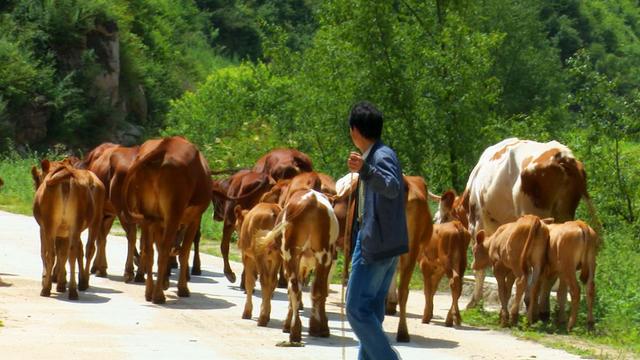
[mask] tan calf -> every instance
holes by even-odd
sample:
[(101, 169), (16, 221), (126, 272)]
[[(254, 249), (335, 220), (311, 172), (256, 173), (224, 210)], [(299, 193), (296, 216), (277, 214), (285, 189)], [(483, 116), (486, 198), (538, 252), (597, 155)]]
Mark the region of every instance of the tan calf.
[(467, 263), (466, 252), (472, 237), (460, 221), (453, 221), (442, 224), (434, 224), (433, 229), (433, 235), (428, 243), (423, 244), (418, 262), (423, 273), (424, 283), (425, 305), (422, 323), (429, 323), (433, 316), (433, 298), (442, 276), (446, 274), (449, 279), (452, 298), (452, 304), (444, 324), (449, 327), (454, 325), (460, 326), (461, 320), (458, 304), (458, 300), (462, 291), (462, 281)]
[(549, 225), (550, 237), (549, 247), (547, 255), (547, 265), (543, 278), (540, 300), (541, 317), (548, 318), (549, 312), (549, 293), (556, 279), (560, 279), (557, 295), (558, 305), (557, 322), (563, 324), (566, 320), (565, 308), (567, 289), (569, 289), (571, 296), (571, 308), (569, 320), (567, 324), (567, 331), (571, 331), (576, 322), (580, 296), (580, 288), (576, 276), (576, 270), (581, 269), (580, 281), (586, 286), (587, 318), (587, 327), (591, 330), (594, 324), (593, 311), (593, 305), (595, 297), (595, 285), (594, 281), (596, 264), (596, 256), (600, 240), (595, 231), (584, 222), (579, 221), (569, 221), (562, 224), (555, 224)]
[[(66, 285), (65, 263), (68, 258), (70, 271), (69, 292), (68, 297), (73, 300), (78, 299), (78, 289), (83, 290), (88, 289), (90, 264), (95, 251), (95, 244), (100, 232), (103, 205), (105, 196), (105, 188), (98, 178), (91, 172), (84, 170), (74, 169), (68, 161), (50, 163), (46, 158), (41, 163), (42, 171), (32, 167), (32, 174), (36, 188), (33, 210), (34, 216), (40, 226), (41, 248), (41, 254), (43, 265), (43, 275), (41, 296), (50, 296), (54, 263), (57, 261), (57, 291), (64, 292)], [(82, 269), (82, 243), (80, 237), (81, 231), (89, 229), (86, 253), (86, 267)], [(77, 261), (79, 268), (79, 285), (75, 279), (75, 265)]]
[(281, 209), (277, 204), (259, 203), (250, 210), (242, 210), (240, 205), (235, 206), (236, 218), (236, 227), (239, 234), (238, 245), (242, 255), (244, 282), (246, 293), (246, 300), (242, 318), (251, 319), (253, 306), (252, 299), (256, 277), (259, 276), (262, 293), (262, 299), (260, 315), (258, 321), (258, 326), (266, 326), (270, 319), (271, 298), (277, 284), (277, 277), (282, 261), (279, 239), (273, 238), (268, 239), (264, 236), (273, 229)]
[[(529, 305), (527, 318), (530, 324), (535, 322), (537, 315), (537, 298), (540, 286), (540, 278), (546, 262), (546, 256), (549, 239), (549, 230), (546, 224), (539, 218), (533, 215), (525, 215), (514, 222), (500, 226), (490, 237), (485, 239), (484, 231), (480, 231), (477, 236), (476, 243), (473, 248), (474, 261), (471, 267), (475, 270), (483, 269), (491, 265), (498, 284), (498, 289), (501, 305), (500, 320), (502, 326), (507, 326), (511, 318), (511, 325), (516, 325), (518, 321), (519, 306), (527, 287), (527, 279), (531, 273), (530, 291), (532, 300)], [(516, 295), (509, 313), (507, 309), (514, 281), (516, 282)]]

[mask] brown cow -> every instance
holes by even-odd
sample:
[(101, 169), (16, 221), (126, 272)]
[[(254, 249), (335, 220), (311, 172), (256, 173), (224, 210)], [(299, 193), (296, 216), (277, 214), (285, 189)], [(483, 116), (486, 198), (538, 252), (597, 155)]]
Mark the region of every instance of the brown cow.
[[(178, 283), (178, 296), (187, 298), (190, 294), (187, 284), (188, 276), (188, 258), (192, 243), (201, 221), (201, 217), (211, 201), (211, 186), (210, 171), (206, 160), (197, 148), (185, 139), (177, 136), (160, 139), (148, 140), (141, 146), (138, 154), (126, 175), (123, 186), (124, 214), (142, 226), (142, 261), (147, 275), (145, 296), (146, 300), (158, 304), (164, 303), (166, 299), (163, 290), (168, 288), (168, 264), (170, 255), (179, 255), (180, 271)], [(154, 253), (152, 248), (155, 242), (158, 251), (157, 270), (157, 280), (154, 286), (152, 274)]]
[[(36, 188), (33, 210), (34, 216), (40, 226), (41, 248), (41, 253), (43, 265), (43, 274), (41, 296), (50, 296), (54, 263), (58, 263), (57, 276), (58, 280), (57, 291), (61, 292), (65, 291), (66, 281), (65, 263), (68, 258), (70, 268), (69, 299), (74, 300), (78, 299), (78, 289), (87, 290), (89, 282), (89, 266), (95, 251), (95, 241), (99, 235), (105, 192), (104, 186), (94, 174), (85, 170), (74, 169), (69, 161), (51, 163), (46, 159), (41, 162), (42, 173), (36, 167), (32, 167), (32, 174)], [(81, 231), (89, 229), (86, 253), (86, 267), (82, 269), (82, 243), (80, 237)], [(79, 279), (77, 284), (75, 278), (75, 265), (77, 260), (79, 268)]]
[(302, 190), (307, 190), (312, 189), (321, 192), (323, 184), (319, 173), (313, 172), (305, 172), (297, 175), (291, 179), (281, 179), (267, 192), (263, 195), (260, 201), (265, 202), (276, 203), (283, 207), (285, 206), (292, 195), (296, 192)]
[[(120, 215), (123, 209), (122, 202), (122, 189), (123, 181), (138, 151), (138, 147), (126, 147), (111, 143), (104, 143), (92, 150), (82, 162), (78, 163), (76, 167), (92, 171), (105, 184), (106, 196), (104, 208), (101, 233), (98, 242), (98, 248), (96, 258), (91, 270), (97, 276), (106, 277), (107, 273), (106, 244), (106, 239), (114, 221), (117, 216), (125, 232), (128, 242), (128, 250), (125, 264), (124, 281), (131, 282), (134, 278), (134, 258), (137, 254), (136, 245), (136, 225)], [(135, 281), (144, 282), (144, 275), (140, 267)]]
[[(214, 209), (214, 220), (223, 222), (223, 233), (220, 247), (224, 263), (224, 274), (230, 282), (234, 283), (236, 279), (235, 273), (233, 272), (229, 263), (229, 248), (232, 234), (235, 228), (236, 217), (234, 209), (238, 205), (243, 209), (250, 209), (257, 204), (264, 193), (270, 190), (274, 184), (273, 180), (269, 175), (249, 170), (242, 170), (222, 181), (212, 180), (212, 193), (211, 197)], [(194, 260), (194, 270), (196, 265)]]
[[(428, 192), (426, 184), (423, 178), (416, 176), (404, 176), (405, 194), (405, 203), (409, 241), (409, 252), (400, 257), (398, 266), (399, 280), (397, 285), (394, 276), (387, 296), (386, 315), (396, 314), (396, 305), (399, 305), (399, 322), (396, 340), (400, 342), (406, 342), (410, 341), (406, 319), (406, 305), (408, 298), (410, 281), (421, 248), (428, 243), (432, 235), (433, 225), (429, 208), (427, 202)], [(338, 181), (336, 187), (338, 194), (334, 203), (335, 213), (346, 217), (350, 210), (350, 218), (338, 220), (341, 225), (340, 234), (350, 234), (355, 205), (347, 205), (348, 198), (352, 203), (356, 201), (357, 194), (355, 186), (359, 175), (355, 173), (344, 176)], [(351, 253), (350, 235), (345, 237), (345, 273), (349, 266)]]
[(593, 310), (593, 305), (595, 297), (595, 285), (594, 281), (596, 264), (596, 257), (600, 239), (594, 230), (584, 222), (579, 220), (566, 222), (562, 224), (549, 224), (550, 237), (549, 248), (547, 255), (547, 264), (542, 282), (540, 300), (541, 318), (549, 318), (549, 295), (552, 286), (559, 277), (560, 281), (557, 295), (558, 305), (557, 322), (562, 323), (566, 322), (565, 305), (568, 286), (571, 296), (571, 310), (569, 320), (567, 324), (567, 331), (571, 331), (576, 322), (580, 296), (580, 288), (575, 274), (577, 269), (581, 270), (580, 280), (586, 285), (587, 319), (587, 328), (592, 331), (594, 325)]
[[(500, 226), (490, 237), (486, 238), (483, 230), (479, 232), (473, 249), (474, 261), (471, 268), (477, 270), (492, 266), (497, 283), (501, 306), (500, 318), (501, 326), (507, 326), (511, 318), (511, 325), (516, 325), (518, 321), (519, 307), (527, 287), (528, 276), (531, 275), (530, 286), (531, 301), (528, 307), (528, 312), (527, 316), (529, 324), (533, 324), (537, 317), (537, 299), (541, 281), (540, 280), (546, 263), (547, 249), (549, 242), (549, 230), (547, 226), (539, 217), (532, 215), (524, 215), (516, 221)], [(516, 294), (509, 313), (507, 309), (514, 281), (516, 282)]]
[(236, 226), (239, 234), (238, 246), (241, 251), (244, 268), (244, 284), (246, 292), (246, 300), (242, 318), (251, 319), (253, 306), (252, 298), (256, 277), (259, 276), (262, 293), (262, 301), (260, 315), (258, 321), (258, 326), (267, 326), (270, 318), (271, 304), (271, 298), (277, 284), (277, 277), (282, 261), (282, 257), (278, 241), (274, 238), (266, 240), (264, 236), (273, 229), (281, 209), (277, 204), (259, 203), (250, 210), (244, 210), (237, 204), (236, 209)]
[(312, 305), (309, 332), (310, 336), (329, 337), (328, 319), (325, 312), (325, 304), (328, 293), (329, 273), (334, 259), (332, 255), (335, 251), (335, 246), (338, 233), (338, 223), (329, 200), (324, 194), (314, 190), (300, 190), (293, 194), (281, 213), (278, 224), (265, 238), (270, 239), (281, 235), (282, 243), (281, 247), (284, 261), (285, 272), (289, 282), (288, 294), (289, 298), (289, 309), (283, 331), (290, 333), (290, 342), (301, 342), (301, 324), (299, 315), (302, 281), (312, 269), (315, 275), (311, 293)]
[(286, 179), (290, 179), (303, 172), (309, 172), (313, 170), (312, 161), (307, 155), (295, 149), (279, 148), (281, 149), (274, 149), (263, 156), (257, 161), (253, 169), (254, 171), (270, 175), (275, 180)]
[(444, 324), (449, 327), (454, 325), (460, 326), (461, 320), (458, 304), (458, 300), (462, 291), (462, 281), (467, 263), (467, 249), (469, 245), (471, 236), (461, 222), (455, 220), (441, 224), (434, 224), (433, 229), (433, 234), (429, 242), (422, 245), (422, 249), (418, 260), (423, 274), (425, 299), (425, 306), (422, 323), (429, 323), (433, 316), (433, 298), (441, 279), (445, 273), (449, 279), (452, 298), (452, 304)]
[[(501, 225), (514, 221), (524, 214), (532, 214), (544, 218), (551, 217), (560, 222), (572, 220), (580, 199), (584, 200), (592, 218), (598, 224), (593, 206), (587, 192), (586, 172), (582, 163), (576, 159), (570, 149), (557, 141), (542, 143), (514, 138), (510, 138), (487, 148), (470, 174), (465, 190), (454, 206), (454, 210), (458, 213), (458, 220), (468, 223), (473, 242), (477, 233), (482, 229), (488, 237)], [(473, 296), (467, 307), (474, 307), (481, 298), (485, 272), (481, 270), (476, 273), (476, 280)]]

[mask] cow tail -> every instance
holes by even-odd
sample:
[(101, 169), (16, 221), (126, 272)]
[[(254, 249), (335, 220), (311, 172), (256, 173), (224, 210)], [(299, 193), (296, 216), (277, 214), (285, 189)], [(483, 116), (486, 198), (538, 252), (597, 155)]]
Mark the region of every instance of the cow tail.
[(526, 240), (524, 248), (521, 254), (520, 263), (521, 269), (524, 274), (529, 274), (529, 262), (528, 260), (534, 244), (535, 235), (541, 228), (541, 220), (536, 217), (532, 217), (533, 221), (531, 225), (529, 233)]
[(135, 222), (141, 222), (144, 218), (144, 216), (138, 212), (133, 207), (129, 202), (129, 190), (131, 182), (140, 168), (149, 162), (157, 159), (165, 154), (165, 150), (160, 143), (156, 148), (140, 157), (135, 159), (132, 165), (127, 172), (122, 189), (122, 200), (124, 216), (129, 219), (131, 219)]
[[(603, 230), (602, 225), (597, 215), (595, 207), (591, 199), (588, 194), (583, 194), (582, 198), (586, 204), (589, 216), (597, 234), (599, 239), (603, 234)], [(598, 249), (600, 245), (600, 241), (598, 241)]]
[(595, 259), (598, 247), (599, 237), (587, 224), (581, 221), (577, 221), (582, 234), (582, 239), (584, 246), (584, 252), (581, 254), (580, 279), (582, 283), (592, 282), (595, 275)]
[(289, 224), (289, 222), (283, 218), (282, 221), (278, 222), (273, 229), (269, 231), (266, 235), (258, 239), (258, 243), (263, 244), (270, 244), (276, 241), (279, 236), (286, 231)]

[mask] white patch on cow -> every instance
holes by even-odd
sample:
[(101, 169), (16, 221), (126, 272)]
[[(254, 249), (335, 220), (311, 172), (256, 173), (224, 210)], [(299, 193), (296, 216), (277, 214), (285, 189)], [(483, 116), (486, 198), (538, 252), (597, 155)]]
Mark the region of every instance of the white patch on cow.
[(314, 191), (314, 195), (315, 195), (319, 203), (325, 208), (330, 224), (330, 229), (329, 233), (330, 235), (329, 244), (334, 244), (338, 238), (339, 232), (339, 226), (338, 221), (332, 206), (328, 198), (324, 194)]
[(323, 256), (328, 255), (328, 251), (326, 250), (321, 250), (323, 251), (315, 252), (314, 254), (316, 262), (325, 266), (329, 266), (331, 263), (331, 258), (329, 255), (327, 258), (327, 262), (325, 263), (322, 262)]
[(341, 196), (347, 193), (355, 183), (356, 185), (359, 178), (359, 174), (354, 172), (347, 174), (336, 181), (336, 190), (337, 196)]

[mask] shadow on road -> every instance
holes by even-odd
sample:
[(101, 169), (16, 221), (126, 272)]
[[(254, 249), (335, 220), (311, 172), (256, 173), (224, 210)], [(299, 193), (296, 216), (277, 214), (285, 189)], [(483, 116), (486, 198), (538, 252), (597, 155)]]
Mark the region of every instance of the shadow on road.
[(88, 290), (85, 292), (79, 292), (79, 300), (68, 300), (68, 291), (63, 293), (52, 292), (51, 298), (61, 301), (70, 303), (95, 304), (101, 304), (109, 302), (111, 299), (107, 297), (102, 296), (92, 293)]
[[(391, 344), (395, 347), (427, 348), (430, 349), (451, 349), (459, 347), (459, 343), (456, 341), (445, 340), (443, 339), (427, 338), (417, 334), (411, 334), (410, 337), (411, 341), (407, 343), (400, 343), (395, 341)], [(392, 334), (392, 338), (394, 338), (396, 334)]]
[(227, 309), (236, 306), (236, 304), (223, 299), (211, 297), (200, 293), (191, 293), (190, 297), (179, 297), (169, 291), (165, 292), (166, 300), (166, 304), (160, 305), (155, 305), (147, 302), (147, 306), (159, 306), (171, 309), (207, 310)]

